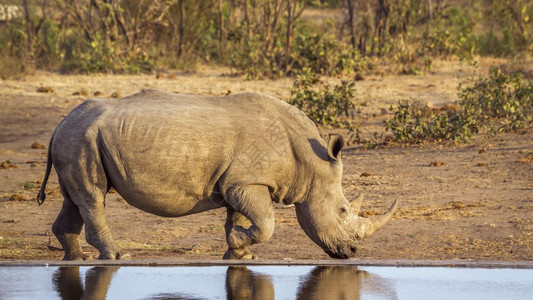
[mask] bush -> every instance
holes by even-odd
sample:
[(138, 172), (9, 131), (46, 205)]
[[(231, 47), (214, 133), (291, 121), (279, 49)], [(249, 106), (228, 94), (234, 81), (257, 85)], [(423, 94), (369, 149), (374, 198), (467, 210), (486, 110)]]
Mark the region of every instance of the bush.
[[(195, 1), (106, 1), (102, 0), (62, 1), (18, 1), (10, 0), (5, 3), (22, 3), (20, 16), (0, 23), (0, 59), (11, 59), (0, 63), (0, 74), (10, 74), (36, 68), (56, 70), (60, 65), (63, 72), (140, 72), (152, 70), (157, 62), (159, 67), (189, 68), (198, 62), (229, 65), (248, 78), (291, 76), (305, 67), (323, 75), (334, 75), (365, 71), (371, 66), (370, 61), (384, 68), (415, 75), (430, 67), (434, 57), (457, 56), (468, 59), (477, 54), (522, 57), (520, 55), (533, 49), (531, 0), (496, 1), (492, 0), (457, 1), (447, 4), (442, 1), (412, 0), (380, 1), (318, 1), (284, 0), (254, 1), (250, 0), (230, 1), (199, 0)], [(319, 3), (331, 5), (339, 9), (325, 10)], [(303, 14), (305, 7), (315, 7), (312, 14)], [(354, 5), (349, 12), (347, 2)]]
[(435, 56), (447, 57), (453, 55), (457, 55), (466, 58), (471, 58), (476, 51), (476, 40), (472, 33), (475, 24), (472, 20), (473, 16), (468, 14), (468, 12), (458, 7), (452, 7), (436, 15), (434, 19), (430, 21), (431, 25), (423, 35), (423, 40), (421, 52)]
[(399, 101), (397, 106), (391, 106), (391, 111), (395, 114), (392, 118), (385, 121), (386, 130), (392, 132), (394, 141), (404, 143), (419, 143), (425, 141), (433, 141), (440, 142), (450, 140), (454, 142), (468, 142), (481, 131), (490, 135), (500, 132), (516, 131), (530, 126), (533, 122), (533, 84), (524, 82), (522, 75), (518, 73), (508, 75), (497, 68), (491, 68), (488, 78), (482, 78), (465, 87), (460, 86), (459, 98), (461, 110), (433, 109), (423, 106), (414, 101)]
[(328, 38), (321, 34), (306, 34), (300, 33), (296, 36), (294, 50), (291, 56), (292, 69), (301, 70), (304, 68), (308, 68), (313, 72), (321, 74), (331, 74), (335, 72), (341, 72), (341, 69), (336, 69), (339, 55), (342, 51), (341, 46), (335, 39)]
[(0, 78), (6, 78), (16, 76), (29, 70), (31, 70), (31, 63), (29, 58), (27, 57), (25, 49), (27, 48), (27, 36), (21, 23), (13, 23), (0, 26)]
[(533, 42), (532, 27), (533, 11), (531, 8), (531, 1), (526, 0), (504, 1), (497, 1), (485, 0), (485, 10), (484, 18), (491, 22), (486, 31), (478, 37), (479, 51), (481, 55), (514, 56), (520, 53), (531, 51)]
[(291, 97), (288, 102), (304, 111), (311, 120), (320, 125), (348, 128), (351, 124), (356, 107), (352, 100), (354, 96), (354, 82), (342, 81), (340, 85), (331, 86), (328, 84), (323, 85), (322, 89), (315, 88), (320, 82), (320, 75), (305, 67), (297, 76), (291, 91)]
[[(419, 102), (410, 100), (400, 100), (396, 106), (391, 106), (391, 110), (394, 114), (393, 117), (385, 121), (385, 129), (392, 132), (394, 141), (402, 143), (420, 143), (426, 141), (433, 141), (440, 142), (448, 140), (455, 140), (459, 138), (467, 138), (478, 132), (472, 132), (472, 120), (460, 118), (463, 117), (454, 111), (441, 111), (422, 106)], [(466, 114), (467, 117), (471, 115)]]
[[(349, 45), (338, 40), (331, 34), (325, 33), (315, 33), (311, 32), (305, 27), (300, 29), (296, 36), (290, 63), (287, 70), (287, 74), (292, 74), (292, 70), (301, 70), (304, 68), (308, 68), (313, 72), (328, 76), (365, 71), (369, 68), (369, 57), (361, 55), (357, 49), (352, 49)], [(322, 31), (328, 32), (329, 28), (322, 28)]]
[(499, 122), (498, 131), (503, 132), (515, 131), (530, 126), (533, 121), (533, 86), (531, 82), (525, 82), (521, 73), (507, 74), (500, 69), (494, 67), (490, 69), (488, 78), (477, 80), (472, 86), (468, 86), (462, 89), (459, 94), (462, 104), (464, 110), (471, 110), (474, 115), (478, 117), (478, 121), (484, 123), (492, 120)]
[(266, 55), (262, 50), (263, 46), (263, 42), (261, 40), (261, 36), (256, 35), (242, 42), (242, 46), (236, 48), (234, 53), (231, 56), (231, 66), (242, 72), (247, 79), (259, 79), (265, 77), (277, 77), (280, 75), (275, 65), (274, 57), (279, 57), (279, 53), (271, 57)]

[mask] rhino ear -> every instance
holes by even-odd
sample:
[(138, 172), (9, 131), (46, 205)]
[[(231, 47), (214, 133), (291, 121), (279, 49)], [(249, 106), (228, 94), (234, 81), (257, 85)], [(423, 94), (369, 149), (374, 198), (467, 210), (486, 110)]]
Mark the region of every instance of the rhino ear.
[(340, 154), (341, 150), (344, 146), (344, 142), (342, 136), (337, 134), (331, 134), (329, 135), (328, 148), (328, 155), (331, 161), (336, 161), (340, 159)]

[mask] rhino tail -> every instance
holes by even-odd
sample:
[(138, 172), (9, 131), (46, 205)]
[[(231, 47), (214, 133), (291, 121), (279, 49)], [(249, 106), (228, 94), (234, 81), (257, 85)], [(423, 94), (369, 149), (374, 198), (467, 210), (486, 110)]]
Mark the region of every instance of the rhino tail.
[(44, 203), (46, 196), (45, 191), (46, 185), (50, 175), (53, 162), (52, 163), (51, 150), (54, 136), (53, 134), (50, 140), (48, 148), (47, 161), (46, 169), (44, 178), (39, 192), (36, 199), (38, 204), (41, 205)]

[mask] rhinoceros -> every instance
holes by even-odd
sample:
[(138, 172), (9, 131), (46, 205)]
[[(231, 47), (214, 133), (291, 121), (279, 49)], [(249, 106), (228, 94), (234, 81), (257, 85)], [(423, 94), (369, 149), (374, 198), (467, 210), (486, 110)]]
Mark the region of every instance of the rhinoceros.
[(60, 122), (53, 134), (49, 145), (46, 172), (37, 200), (41, 205), (45, 199), (45, 186), (54, 165), (64, 199), (61, 210), (51, 229), (65, 250), (64, 260), (85, 260), (78, 238), (84, 224), (87, 242), (99, 251), (99, 259), (125, 259), (131, 257), (119, 249), (109, 229), (104, 211), (106, 193), (113, 187), (130, 205), (152, 214), (168, 217), (179, 217), (218, 208), (227, 208), (225, 228), (228, 247), (223, 259), (254, 259), (248, 246), (269, 240), (274, 232), (275, 219), (273, 202), (294, 205), (298, 222), (308, 237), (333, 258), (349, 258), (355, 255), (358, 241), (368, 236), (383, 226), (397, 209), (397, 199), (384, 214), (365, 219), (358, 215), (362, 196), (350, 202), (344, 197), (341, 183), (343, 168), (341, 153), (344, 143), (341, 135), (331, 135), (327, 144), (322, 138), (315, 124), (299, 109), (273, 97), (258, 93), (242, 93), (224, 97), (185, 95), (153, 90), (147, 90), (121, 99), (94, 99), (86, 101), (74, 109)]

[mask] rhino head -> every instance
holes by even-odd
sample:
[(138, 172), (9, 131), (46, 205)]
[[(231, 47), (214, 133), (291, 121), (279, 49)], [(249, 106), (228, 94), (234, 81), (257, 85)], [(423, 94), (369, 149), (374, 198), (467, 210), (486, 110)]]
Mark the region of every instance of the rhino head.
[(327, 159), (325, 154), (319, 156), (323, 157), (321, 164), (310, 185), (310, 189), (306, 200), (295, 205), (298, 222), (306, 234), (330, 256), (334, 258), (349, 258), (355, 256), (357, 249), (358, 242), (383, 227), (397, 209), (398, 201), (396, 200), (390, 208), (382, 215), (369, 218), (360, 217), (359, 212), (362, 200), (362, 195), (351, 201), (345, 198), (342, 189), (342, 180), (343, 166), (340, 157), (344, 143), (342, 137), (338, 135), (331, 135), (327, 149)]

